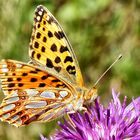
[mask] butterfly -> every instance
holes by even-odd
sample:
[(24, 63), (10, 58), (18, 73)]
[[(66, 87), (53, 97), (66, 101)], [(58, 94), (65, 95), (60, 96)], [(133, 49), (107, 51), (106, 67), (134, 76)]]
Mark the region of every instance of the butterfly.
[(92, 102), (97, 96), (97, 92), (96, 88), (87, 89), (84, 84), (80, 68), (72, 47), (69, 41), (62, 28), (58, 22), (48, 9), (41, 5), (36, 8), (35, 12), (33, 28), (29, 47), (29, 51), (30, 63), (25, 63), (14, 60), (2, 60), (0, 63), (0, 72), (1, 88), (5, 96), (0, 106), (0, 120), (6, 122), (13, 125), (17, 127), (29, 124), (32, 122), (48, 122), (53, 120), (66, 113), (75, 112), (79, 110), (84, 110), (84, 105)]

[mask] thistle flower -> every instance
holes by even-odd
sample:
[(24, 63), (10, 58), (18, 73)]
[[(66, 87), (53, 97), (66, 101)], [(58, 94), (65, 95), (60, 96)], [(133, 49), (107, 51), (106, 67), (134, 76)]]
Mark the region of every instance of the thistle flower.
[[(134, 100), (127, 106), (126, 105), (126, 96), (123, 101), (122, 105), (117, 95), (113, 90), (112, 92), (113, 100), (110, 102), (107, 108), (100, 104), (99, 99), (95, 100), (95, 104), (91, 107), (87, 107), (87, 111), (82, 114), (78, 112), (70, 115), (71, 121), (73, 122), (64, 120), (64, 123), (59, 122), (59, 127), (60, 125), (61, 129), (56, 131), (56, 133), (52, 136), (51, 140), (67, 140), (65, 139), (72, 140), (123, 140), (121, 139), (126, 140), (126, 139), (133, 140), (139, 140), (140, 138), (140, 97)], [(45, 140), (44, 136), (43, 138), (42, 136), (42, 140)]]

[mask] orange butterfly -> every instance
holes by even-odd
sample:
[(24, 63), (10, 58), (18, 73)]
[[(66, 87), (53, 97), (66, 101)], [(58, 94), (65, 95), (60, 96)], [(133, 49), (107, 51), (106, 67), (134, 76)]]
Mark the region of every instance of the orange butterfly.
[(88, 89), (84, 87), (83, 79), (81, 73), (76, 57), (72, 48), (61, 26), (53, 16), (47, 9), (42, 6), (38, 6), (35, 12), (34, 24), (29, 50), (29, 55), (31, 59), (30, 63), (27, 64), (25, 63), (13, 60), (4, 60), (0, 62), (0, 72), (1, 86), (4, 93), (6, 97), (3, 100), (0, 106), (0, 119), (13, 125), (18, 126), (26, 125), (32, 122), (39, 121), (39, 122), (50, 121), (62, 115), (67, 112), (69, 113), (84, 109), (83, 105), (92, 102), (97, 96), (95, 88)]

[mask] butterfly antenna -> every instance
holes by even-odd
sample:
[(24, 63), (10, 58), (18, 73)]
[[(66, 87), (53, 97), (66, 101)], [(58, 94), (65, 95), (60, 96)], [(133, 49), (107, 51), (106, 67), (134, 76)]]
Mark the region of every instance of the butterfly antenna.
[(118, 63), (118, 59), (119, 61), (122, 57), (121, 53), (116, 59), (105, 71), (99, 78), (94, 85), (95, 88), (96, 86), (99, 82), (104, 76), (114, 65), (114, 63), (115, 65), (117, 61)]

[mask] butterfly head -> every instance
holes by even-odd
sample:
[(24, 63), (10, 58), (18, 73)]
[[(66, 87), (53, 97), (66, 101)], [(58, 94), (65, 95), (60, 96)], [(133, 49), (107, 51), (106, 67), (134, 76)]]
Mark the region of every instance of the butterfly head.
[(97, 89), (94, 87), (92, 88), (91, 89), (86, 91), (84, 95), (84, 104), (88, 104), (93, 102), (97, 97)]

